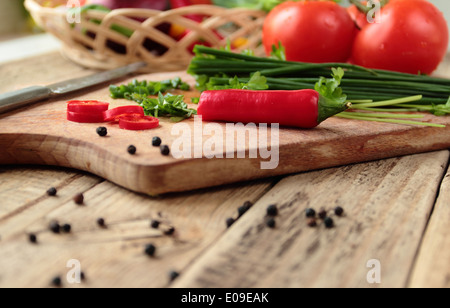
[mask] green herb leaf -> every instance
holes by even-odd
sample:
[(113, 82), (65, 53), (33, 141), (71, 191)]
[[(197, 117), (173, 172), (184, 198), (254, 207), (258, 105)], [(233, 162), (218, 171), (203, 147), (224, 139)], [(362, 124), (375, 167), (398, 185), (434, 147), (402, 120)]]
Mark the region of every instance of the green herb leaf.
[(443, 116), (449, 114), (450, 114), (450, 96), (446, 104), (432, 104), (430, 111), (432, 113), (437, 116)]
[(170, 117), (170, 121), (176, 123), (180, 122), (186, 119), (185, 117)]
[(136, 79), (127, 85), (122, 85), (118, 86), (114, 85), (110, 85), (110, 91), (111, 97), (115, 99), (120, 98), (127, 98), (133, 93), (149, 95), (155, 95), (161, 92), (166, 92), (173, 89), (189, 90), (190, 86), (186, 83), (182, 81), (179, 77), (175, 77), (177, 78), (161, 81), (142, 81), (140, 82)]
[(266, 77), (262, 76), (260, 72), (258, 71), (259, 72), (255, 72), (251, 77), (247, 85), (247, 88), (251, 90), (265, 90), (269, 88)]
[(347, 95), (343, 94), (342, 88), (339, 87), (342, 79), (344, 75), (344, 69), (340, 68), (332, 68), (332, 78), (328, 79), (324, 77), (320, 77), (318, 82), (315, 85), (315, 90), (322, 96), (327, 99), (332, 100), (338, 103), (345, 103), (347, 99)]
[(274, 45), (272, 45), (271, 57), (282, 61), (286, 61), (285, 48), (282, 44), (280, 40), (278, 43), (278, 46)]
[[(224, 84), (216, 85), (214, 78), (209, 78), (207, 83), (204, 83), (202, 87), (196, 89), (203, 90), (214, 90), (237, 89), (260, 90), (268, 89), (268, 86), (266, 77), (262, 76), (260, 72), (254, 72), (250, 78), (247, 82), (243, 82), (236, 76), (228, 79), (228, 84)], [(227, 77), (222, 77), (225, 78)]]
[(196, 110), (189, 108), (187, 104), (184, 101), (184, 95), (174, 95), (169, 93), (164, 96), (160, 91), (158, 94), (158, 98), (151, 98), (141, 94), (133, 93), (130, 98), (144, 108), (144, 114), (149, 115), (156, 117), (164, 116), (181, 118), (185, 119), (190, 117), (194, 114), (196, 114)]
[[(110, 93), (112, 98), (122, 98), (134, 101), (144, 108), (144, 113), (155, 117), (164, 116), (186, 119), (197, 113), (195, 109), (188, 108), (188, 106), (184, 101), (184, 95), (174, 95), (169, 93), (164, 96), (162, 93), (172, 89), (189, 90), (189, 85), (181, 80), (178, 76), (177, 78), (157, 82), (147, 81), (142, 81), (134, 80), (130, 83), (126, 85), (110, 85)], [(150, 95), (157, 95), (157, 98), (151, 98)]]

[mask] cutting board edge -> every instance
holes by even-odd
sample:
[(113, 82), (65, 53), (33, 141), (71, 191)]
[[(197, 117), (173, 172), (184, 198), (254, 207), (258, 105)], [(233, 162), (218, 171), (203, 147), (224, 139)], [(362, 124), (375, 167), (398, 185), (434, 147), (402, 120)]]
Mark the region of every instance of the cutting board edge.
[[(322, 169), (357, 163), (446, 149), (450, 148), (450, 139), (443, 142), (420, 144), (420, 142), (406, 144), (404, 134), (413, 136), (418, 133), (416, 129), (403, 131), (396, 138), (404, 142), (394, 151), (388, 151), (382, 147), (387, 145), (389, 140), (396, 137), (388, 135), (361, 136), (353, 139), (351, 146), (335, 143), (333, 153), (328, 153), (329, 143), (310, 144), (299, 147), (298, 143), (294, 144), (280, 145), (280, 160), (285, 162), (274, 170), (261, 170), (260, 165), (261, 159), (221, 159), (217, 158), (211, 159), (204, 158), (175, 160), (162, 164), (136, 164), (88, 141), (66, 139), (62, 137), (37, 134), (24, 134), (18, 133), (0, 134), (0, 147), (7, 150), (0, 153), (0, 164), (26, 164), (49, 165), (72, 168), (85, 171), (101, 177), (129, 190), (154, 196), (169, 193), (205, 188), (257, 179)], [(340, 155), (340, 159), (329, 160), (328, 157)], [(439, 131), (438, 136), (445, 139), (444, 131)], [(52, 155), (48, 155), (48, 148), (55, 150)], [(355, 152), (359, 152), (357, 160), (354, 156)], [(121, 168), (109, 168), (120, 164)], [(183, 179), (182, 174), (190, 174)], [(16, 146), (21, 143), (28, 146)], [(15, 151), (10, 151), (11, 147), (15, 147)], [(93, 162), (93, 158), (100, 160)], [(197, 181), (191, 179), (196, 177)], [(321, 159), (316, 158), (321, 155)]]

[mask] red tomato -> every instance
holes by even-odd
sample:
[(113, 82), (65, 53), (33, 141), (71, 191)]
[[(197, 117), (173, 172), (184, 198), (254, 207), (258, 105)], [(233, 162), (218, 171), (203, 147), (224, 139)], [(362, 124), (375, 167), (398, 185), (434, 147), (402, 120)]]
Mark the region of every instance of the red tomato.
[(129, 115), (127, 115), (119, 118), (119, 126), (121, 129), (132, 130), (144, 130), (151, 129), (155, 128), (159, 126), (159, 119), (149, 116)]
[(67, 120), (74, 122), (83, 123), (98, 123), (105, 122), (104, 118), (102, 113), (91, 113), (75, 112), (67, 111)]
[(75, 112), (88, 113), (101, 113), (104, 111), (108, 110), (109, 105), (110, 104), (106, 102), (102, 102), (94, 100), (73, 100), (67, 102), (67, 111)]
[(431, 74), (443, 59), (447, 51), (449, 36), (447, 25), (443, 15), (434, 5), (425, 0), (393, 0), (383, 7), (380, 14), (381, 22), (367, 25), (360, 31), (355, 40), (352, 55), (352, 61), (356, 64), (371, 68), (383, 69), (415, 74), (419, 73)]
[(108, 110), (103, 113), (105, 121), (117, 121), (123, 116), (125, 116), (131, 114), (138, 114), (142, 116), (144, 116), (144, 112), (143, 107), (135, 105), (132, 105), (128, 106), (122, 106), (118, 107)]
[(263, 28), (263, 42), (267, 55), (271, 54), (272, 47), (280, 42), (285, 48), (287, 60), (294, 61), (322, 63), (323, 62), (346, 62), (351, 53), (351, 47), (357, 30), (355, 25), (345, 8), (331, 1), (305, 1), (297, 2), (289, 1), (276, 6), (268, 15), (265, 20)]

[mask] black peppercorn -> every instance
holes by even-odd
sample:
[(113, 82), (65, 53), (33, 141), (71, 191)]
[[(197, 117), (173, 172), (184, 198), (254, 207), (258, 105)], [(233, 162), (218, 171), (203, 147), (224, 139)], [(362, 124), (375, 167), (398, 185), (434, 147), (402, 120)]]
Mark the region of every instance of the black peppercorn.
[(278, 209), (276, 205), (274, 204), (270, 205), (269, 205), (266, 210), (268, 216), (277, 216), (278, 214)]
[(71, 231), (71, 225), (69, 224), (64, 224), (61, 228), (63, 232), (68, 233), (72, 232)]
[(171, 226), (172, 227), (170, 227), (166, 230), (164, 232), (165, 235), (173, 235), (174, 231), (175, 233), (175, 228)]
[(227, 218), (226, 221), (226, 225), (228, 229), (231, 225), (233, 225), (235, 221), (235, 220), (236, 219), (229, 217), (231, 218)]
[(253, 206), (253, 203), (250, 201), (245, 201), (243, 205), (244, 206), (249, 208)]
[(103, 228), (106, 226), (104, 218), (98, 218), (97, 221), (98, 226), (99, 226)]
[(248, 208), (244, 206), (240, 206), (238, 209), (238, 217), (240, 217), (245, 214), (248, 210), (250, 208)]
[(57, 276), (58, 277), (54, 277), (51, 282), (51, 285), (55, 287), (61, 287), (62, 285), (62, 281), (61, 277)]
[(328, 228), (332, 228), (334, 226), (334, 222), (332, 218), (328, 217), (327, 216), (324, 220), (325, 227)]
[(318, 215), (320, 219), (324, 219), (327, 215), (327, 211), (325, 209), (321, 209), (318, 214)]
[(150, 224), (151, 227), (155, 229), (157, 229), (159, 227), (160, 223), (160, 221), (156, 220), (152, 220)]
[(52, 187), (47, 190), (47, 194), (50, 196), (55, 196), (57, 192), (57, 189), (54, 187)]
[(84, 203), (84, 195), (81, 193), (76, 194), (73, 198), (73, 200), (76, 204), (81, 205)]
[(266, 225), (270, 228), (274, 228), (276, 224), (275, 221), (276, 220), (272, 217), (270, 218), (266, 221)]
[(238, 208), (238, 218), (245, 214), (251, 207), (253, 204), (249, 201), (245, 201), (243, 205)]
[(58, 222), (54, 221), (49, 224), (49, 228), (52, 232), (56, 234), (60, 233), (61, 227)]
[(162, 155), (167, 156), (170, 154), (170, 149), (168, 145), (161, 145), (160, 147), (160, 151)]
[(98, 127), (96, 130), (97, 134), (102, 137), (103, 137), (107, 135), (107, 128), (105, 127)]
[(339, 206), (335, 208), (334, 211), (337, 216), (341, 216), (344, 212), (344, 209), (341, 207)]
[(32, 243), (37, 243), (37, 236), (34, 234), (32, 233), (28, 235), (29, 241)]
[(152, 140), (152, 146), (155, 146), (156, 147), (161, 145), (162, 141), (160, 137), (153, 137)]
[(152, 244), (148, 244), (145, 248), (145, 254), (152, 257), (154, 256), (156, 251), (156, 247)]
[(135, 146), (134, 145), (130, 145), (127, 149), (128, 153), (132, 155), (133, 155), (135, 154), (137, 150)]
[(311, 218), (311, 217), (315, 217), (316, 213), (314, 209), (310, 208), (308, 209), (306, 209), (305, 213), (306, 217)]
[(170, 281), (174, 281), (179, 275), (179, 273), (175, 271), (170, 271), (169, 276)]

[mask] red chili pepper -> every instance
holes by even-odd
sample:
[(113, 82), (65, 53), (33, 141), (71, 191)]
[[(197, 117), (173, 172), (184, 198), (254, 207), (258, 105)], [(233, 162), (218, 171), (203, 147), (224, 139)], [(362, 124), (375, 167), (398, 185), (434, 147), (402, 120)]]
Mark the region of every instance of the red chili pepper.
[(111, 109), (103, 112), (103, 114), (105, 121), (109, 122), (110, 121), (118, 121), (120, 117), (132, 114), (138, 114), (142, 116), (144, 116), (144, 112), (143, 107), (135, 105), (131, 105), (129, 106), (122, 106)]
[(95, 100), (73, 100), (67, 102), (67, 111), (73, 112), (90, 113), (101, 113), (104, 111), (108, 110), (109, 105), (110, 104), (106, 102), (102, 102)]
[(198, 115), (201, 115), (203, 120), (208, 121), (221, 121), (251, 123), (277, 123), (283, 126), (288, 126), (304, 128), (313, 128), (329, 117), (341, 112), (347, 109), (350, 104), (334, 102), (321, 96), (317, 91), (308, 89), (292, 91), (272, 90), (255, 91), (251, 90), (232, 90), (222, 90), (204, 91), (201, 95), (197, 111)]
[(119, 122), (119, 126), (121, 129), (132, 130), (144, 130), (151, 129), (155, 128), (159, 126), (159, 119), (149, 116), (130, 115), (126, 116), (120, 117)]
[(74, 122), (83, 123), (99, 123), (104, 122), (104, 118), (103, 113), (89, 113), (75, 112), (67, 111), (67, 120)]

